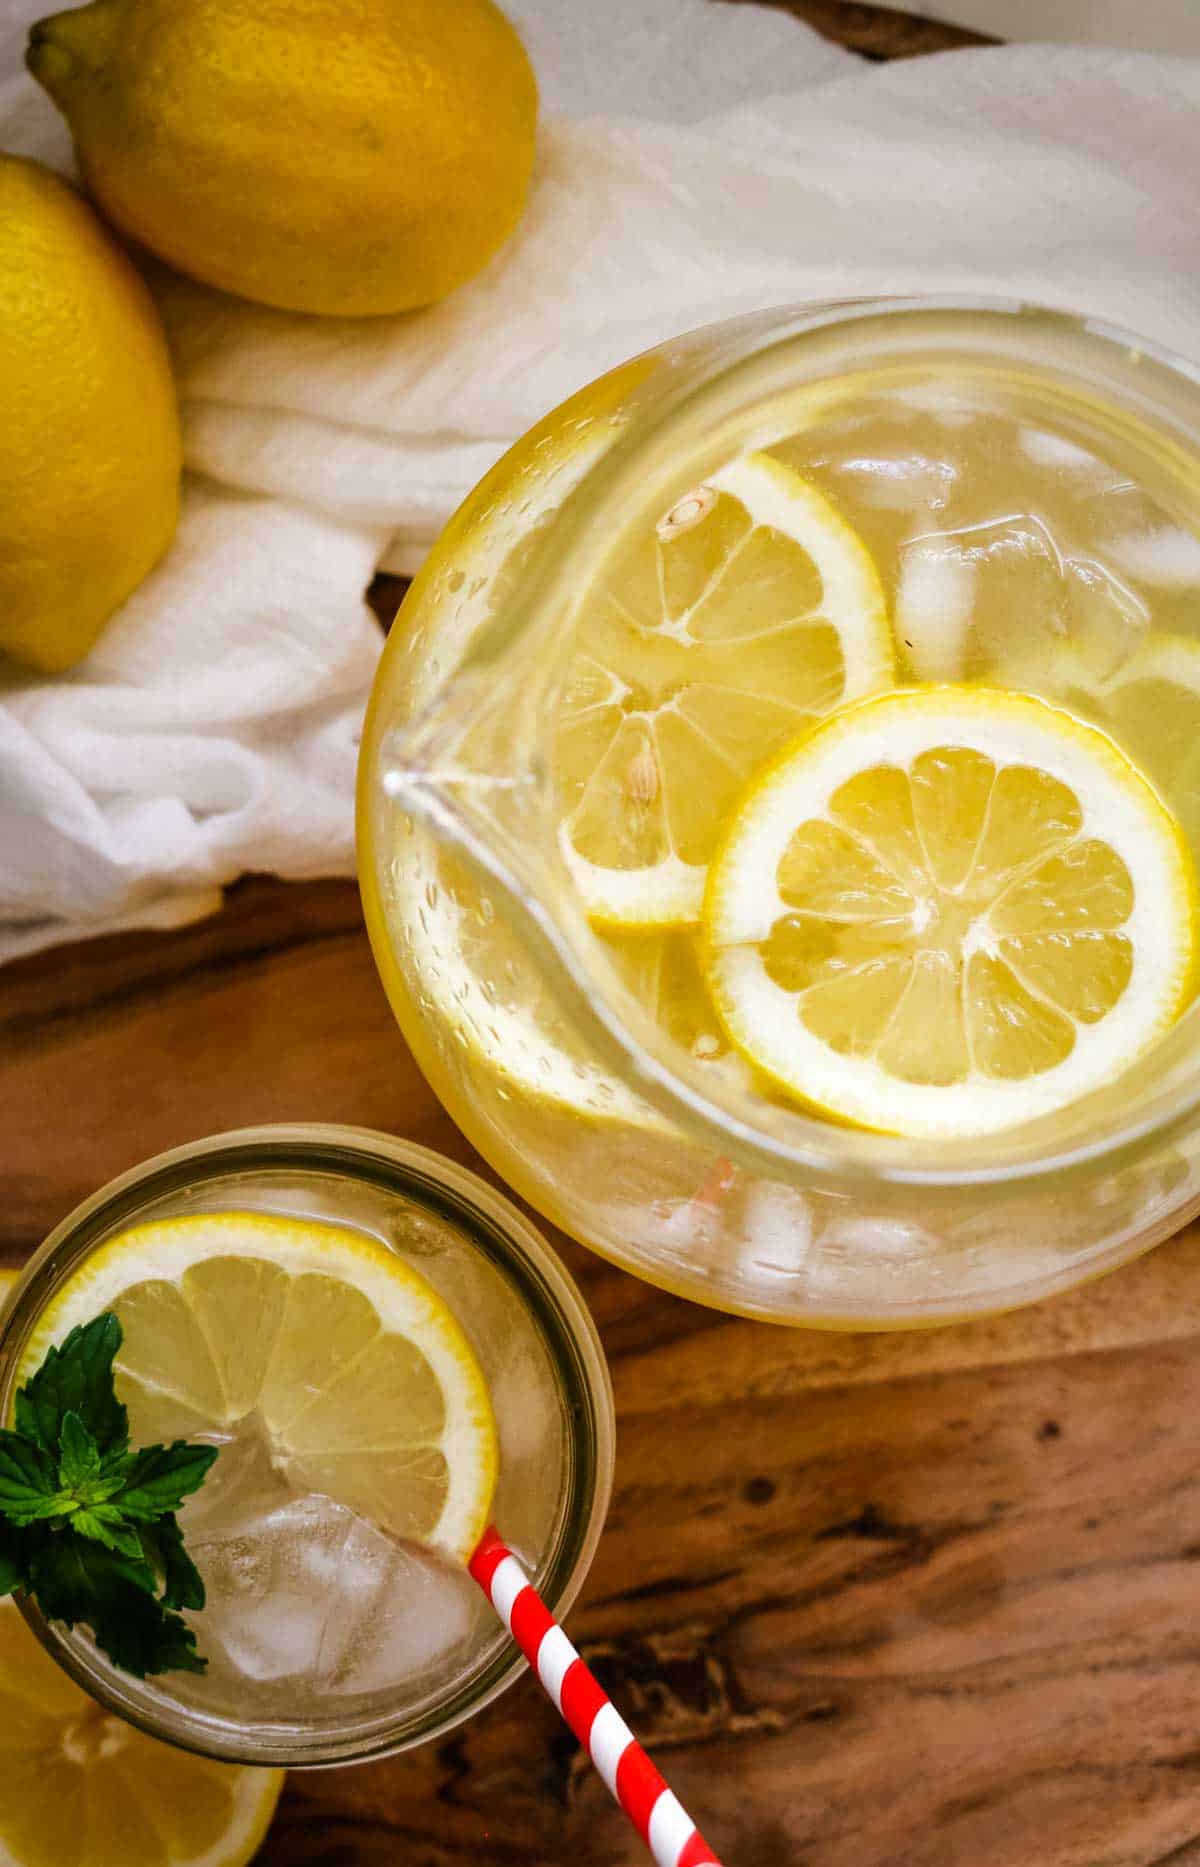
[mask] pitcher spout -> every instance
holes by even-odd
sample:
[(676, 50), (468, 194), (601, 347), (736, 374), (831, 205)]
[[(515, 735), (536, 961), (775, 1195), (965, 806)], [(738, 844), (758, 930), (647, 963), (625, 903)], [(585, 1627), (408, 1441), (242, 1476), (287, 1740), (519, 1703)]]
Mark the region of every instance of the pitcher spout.
[(481, 669), (461, 669), (435, 705), (410, 721), (392, 726), (383, 738), (379, 771), (381, 787), (391, 806), (411, 822), (413, 835), (424, 829), (441, 847), (454, 850), (488, 875), (493, 886), (524, 900), (550, 885), (545, 866), (554, 856), (553, 816), (549, 803), (545, 770), (531, 725), (522, 731), (511, 693), (498, 694), (496, 681)]

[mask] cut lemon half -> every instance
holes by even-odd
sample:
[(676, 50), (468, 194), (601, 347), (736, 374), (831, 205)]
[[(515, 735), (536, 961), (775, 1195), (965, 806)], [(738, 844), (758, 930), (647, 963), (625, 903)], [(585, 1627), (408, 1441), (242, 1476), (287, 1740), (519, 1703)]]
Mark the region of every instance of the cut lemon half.
[[(0, 1867), (74, 1867), (78, 1864), (120, 1862), (121, 1867), (246, 1867), (263, 1841), (284, 1782), (283, 1770), (226, 1765), (166, 1746), (105, 1711), (62, 1672), (37, 1641), (11, 1601), (0, 1602)], [(15, 1273), (0, 1271), (0, 1309), (15, 1281)]]
[(560, 838), (565, 857), (593, 921), (606, 927), (640, 929), (694, 924), (700, 917), (708, 863), (722, 825), (753, 771), (811, 722), (845, 702), (887, 686), (893, 678), (893, 646), (882, 587), (865, 546), (827, 500), (794, 471), (764, 454), (737, 459), (684, 497), (654, 526), (617, 553), (581, 616), (552, 753), (552, 772), (562, 807)]
[(1145, 778), (1105, 734), (1032, 696), (948, 685), (899, 691), (842, 711), (781, 757), (746, 797), (713, 864), (705, 912), (709, 983), (720, 1015), (742, 1054), (783, 1089), (838, 1119), (899, 1135), (956, 1136), (1002, 1129), (1046, 1114), (1111, 1081), (1179, 1016), (1191, 990), (1195, 875), (1179, 827)]
[(25, 1350), (20, 1379), (27, 1379), (71, 1328), (111, 1309), (121, 1321), (125, 1337), (116, 1366), (118, 1394), (128, 1407), (134, 1442), (236, 1435), (249, 1424), (264, 1436), (272, 1462), (295, 1491), (323, 1493), (390, 1533), (464, 1563), (487, 1525), (498, 1469), (496, 1430), (484, 1377), (459, 1323), (430, 1284), (368, 1234), (328, 1224), (255, 1212), (230, 1212), (168, 1219), (131, 1228), (101, 1247), (46, 1307)]

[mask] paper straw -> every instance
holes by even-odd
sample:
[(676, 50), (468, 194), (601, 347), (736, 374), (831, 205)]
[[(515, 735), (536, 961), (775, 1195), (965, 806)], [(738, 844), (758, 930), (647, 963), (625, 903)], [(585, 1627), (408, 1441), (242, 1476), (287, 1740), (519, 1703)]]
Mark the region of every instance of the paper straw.
[(554, 1705), (584, 1747), (603, 1780), (661, 1867), (720, 1867), (720, 1863), (528, 1580), (523, 1568), (493, 1528), (484, 1534), (468, 1568), (527, 1659)]

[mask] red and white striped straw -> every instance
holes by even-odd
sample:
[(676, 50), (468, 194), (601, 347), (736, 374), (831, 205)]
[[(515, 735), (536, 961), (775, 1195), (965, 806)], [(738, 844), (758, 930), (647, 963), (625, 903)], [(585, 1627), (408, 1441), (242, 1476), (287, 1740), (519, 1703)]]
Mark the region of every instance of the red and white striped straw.
[(521, 1566), (493, 1528), (484, 1534), (468, 1568), (533, 1668), (554, 1705), (586, 1750), (610, 1791), (625, 1812), (660, 1867), (720, 1867), (720, 1863), (533, 1587)]

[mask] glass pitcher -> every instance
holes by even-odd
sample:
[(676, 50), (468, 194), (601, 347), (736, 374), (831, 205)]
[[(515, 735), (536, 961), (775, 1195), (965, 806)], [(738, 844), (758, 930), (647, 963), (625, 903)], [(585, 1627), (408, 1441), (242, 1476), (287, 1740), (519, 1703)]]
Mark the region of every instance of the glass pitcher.
[[(1200, 754), (1192, 772), (1187, 751), (1200, 726), (1200, 381), (1191, 366), (1095, 321), (1011, 303), (861, 300), (769, 314), (703, 330), (630, 362), (566, 403), (510, 451), (455, 515), (406, 599), (382, 660), (365, 728), (359, 791), (360, 871), (372, 948), (403, 1032), (435, 1091), (475, 1146), (535, 1208), (600, 1253), (659, 1285), (722, 1308), (792, 1323), (859, 1328), (933, 1323), (1016, 1306), (1104, 1271), (1158, 1242), (1200, 1206), (1197, 1010), (1186, 1012), (1129, 1066), (1064, 1106), (983, 1134), (902, 1136), (820, 1116), (804, 1101), (770, 1088), (706, 1001), (698, 864), (671, 855), (653, 873), (677, 903), (658, 926), (625, 913), (635, 885), (618, 861), (607, 871), (619, 926), (587, 896), (589, 867), (564, 827), (564, 706), (574, 695), (574, 747), (582, 746), (579, 645), (602, 596), (619, 616), (654, 551), (666, 616), (665, 552), (693, 526), (717, 526), (731, 463), (764, 459), (801, 478), (847, 536), (864, 581), (834, 647), (833, 706), (894, 683), (959, 682), (1034, 693), (1112, 735), (1156, 787), (1188, 840), (1200, 837)], [(869, 579), (886, 604), (887, 648), (849, 647)], [(644, 821), (659, 775), (640, 752), (618, 774), (630, 815)], [(649, 702), (626, 685), (603, 702), (632, 714)], [(706, 544), (718, 580), (731, 561)], [(779, 751), (765, 726), (757, 754)]]

